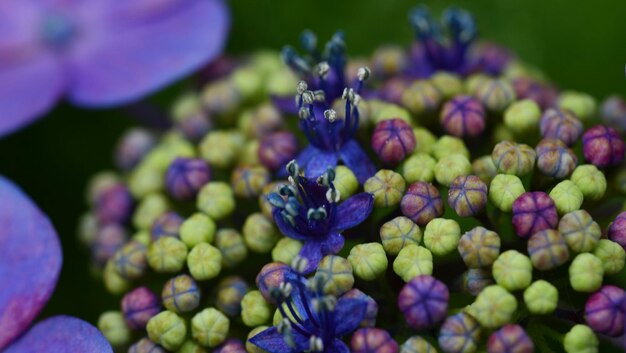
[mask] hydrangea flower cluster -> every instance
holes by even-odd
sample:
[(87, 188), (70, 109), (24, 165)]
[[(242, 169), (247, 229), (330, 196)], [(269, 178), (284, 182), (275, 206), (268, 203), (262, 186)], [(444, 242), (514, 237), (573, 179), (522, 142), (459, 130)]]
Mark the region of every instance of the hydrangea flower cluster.
[(511, 352), (594, 352), (625, 348), (626, 293), (622, 287), (626, 254), (626, 213), (613, 205), (626, 196), (625, 133), (626, 109), (622, 97), (610, 97), (599, 110), (593, 97), (585, 93), (558, 89), (536, 70), (495, 44), (477, 42), (477, 29), (471, 14), (459, 9), (446, 10), (439, 22), (422, 6), (408, 16), (418, 39), (408, 51), (394, 45), (380, 48), (370, 57), (348, 59), (344, 36), (339, 32), (320, 50), (314, 33), (307, 31), (300, 37), (304, 55), (289, 47), (282, 54), (262, 52), (244, 59), (196, 92), (188, 92), (173, 105), (171, 129), (162, 133), (138, 127), (121, 136), (114, 158), (120, 171), (97, 174), (87, 189), (90, 210), (81, 221), (80, 234), (93, 253), (93, 265), (110, 293), (120, 297), (120, 306), (102, 314), (98, 326), (119, 352), (248, 352), (252, 353), (343, 352), (377, 353), (388, 352), (502, 353)]

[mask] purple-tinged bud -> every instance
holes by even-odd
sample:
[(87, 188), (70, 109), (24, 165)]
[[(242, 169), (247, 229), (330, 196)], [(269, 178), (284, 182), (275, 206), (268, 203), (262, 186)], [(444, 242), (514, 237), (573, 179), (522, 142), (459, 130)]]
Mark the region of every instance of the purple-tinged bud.
[(626, 132), (626, 101), (621, 97), (617, 95), (612, 96), (608, 97), (603, 101), (601, 108), (601, 116), (603, 120), (607, 125), (611, 126), (617, 130), (621, 132)]
[(459, 176), (451, 183), (448, 193), (448, 203), (455, 211), (458, 215), (463, 217), (476, 215), (485, 207), (487, 200), (487, 186), (478, 176), (470, 175), (468, 176)]
[(401, 104), (408, 109), (414, 114), (421, 114), (435, 111), (440, 105), (442, 97), (442, 92), (429, 80), (416, 80), (409, 85), (404, 91), (401, 98)]
[(251, 111), (244, 112), (239, 120), (239, 130), (245, 133), (246, 136), (253, 138), (261, 138), (280, 128), (283, 124), (283, 120), (281, 112), (272, 104), (266, 103), (258, 107)]
[(626, 212), (621, 212), (609, 226), (608, 231), (608, 235), (609, 239), (619, 244), (626, 250)]
[(134, 128), (124, 133), (117, 144), (115, 155), (116, 164), (122, 171), (129, 171), (139, 164), (139, 163), (144, 157), (156, 144), (156, 140), (153, 134), (146, 130), (141, 128)]
[(377, 48), (374, 52), (371, 59), (371, 65), (373, 74), (377, 77), (384, 78), (395, 76), (405, 71), (409, 62), (406, 52), (402, 47), (389, 45)]
[(426, 329), (435, 325), (441, 321), (445, 316), (448, 308), (449, 294), (448, 288), (441, 282), (429, 275), (421, 275), (414, 278), (404, 285), (398, 296), (398, 305), (400, 310), (403, 314), (409, 326), (418, 331)]
[(128, 353), (167, 353), (167, 351), (159, 345), (147, 338), (143, 338), (134, 344), (129, 348)]
[(438, 339), (440, 347), (445, 353), (472, 353), (477, 350), (481, 333), (480, 327), (477, 321), (471, 316), (463, 311), (447, 318), (441, 326)]
[(611, 166), (615, 166), (621, 164), (624, 159), (626, 144), (621, 136), (615, 129), (601, 125), (596, 125), (585, 132), (582, 137), (583, 145), (583, 153), (586, 160), (600, 168)]
[(260, 195), (265, 185), (267, 185), (270, 181), (271, 176), (268, 170), (262, 166), (240, 166), (234, 170), (231, 176), (231, 183), (234, 194), (240, 197), (249, 198)]
[(361, 328), (352, 335), (351, 342), (351, 353), (398, 353), (398, 344), (390, 335), (386, 330), (375, 328)]
[(440, 121), (445, 131), (452, 135), (460, 137), (472, 137), (480, 135), (485, 130), (485, 112), (480, 102), (474, 97), (466, 95), (459, 95), (444, 104), (440, 116)]
[(534, 344), (530, 338), (521, 326), (514, 324), (508, 324), (491, 334), (487, 343), (487, 353), (534, 353)]
[(496, 112), (502, 112), (516, 99), (514, 90), (510, 83), (507, 80), (487, 77), (476, 84), (471, 91), (472, 94), (479, 99), (488, 110)]
[(175, 212), (169, 211), (160, 215), (153, 223), (151, 229), (151, 237), (152, 241), (156, 241), (160, 238), (167, 236), (178, 238), (180, 238), (179, 233), (180, 227), (184, 221), (182, 217)]
[(166, 173), (165, 180), (166, 186), (169, 193), (172, 197), (178, 200), (189, 200), (194, 198), (198, 192), (205, 184), (211, 180), (211, 170), (208, 164), (203, 159), (189, 158), (184, 158), (178, 157), (170, 165)]
[(438, 189), (430, 183), (422, 182), (417, 182), (410, 185), (406, 193), (401, 200), (401, 208), (402, 214), (409, 218), (418, 225), (423, 226), (427, 224), (433, 219), (439, 217), (443, 214), (443, 203)]
[(138, 287), (124, 296), (121, 303), (122, 312), (126, 321), (131, 328), (135, 330), (139, 330), (144, 328), (149, 320), (151, 318), (161, 311), (161, 304), (158, 296), (146, 287)]
[(571, 111), (551, 108), (544, 112), (540, 121), (540, 130), (542, 138), (554, 138), (559, 139), (569, 146), (573, 145), (581, 135), (583, 128), (582, 122)]
[(147, 246), (139, 241), (135, 240), (131, 240), (120, 248), (115, 254), (112, 259), (115, 270), (119, 275), (125, 279), (130, 280), (136, 279), (142, 276), (146, 272), (147, 266)]
[(216, 305), (218, 309), (227, 315), (233, 317), (239, 315), (241, 311), (241, 301), (246, 293), (248, 292), (249, 288), (244, 279), (235, 276), (231, 276), (223, 279), (219, 284), (217, 288), (217, 292)]
[(463, 274), (461, 284), (464, 291), (474, 296), (476, 296), (486, 287), (495, 283), (490, 268), (471, 268)]
[(176, 101), (171, 112), (176, 129), (183, 133), (185, 137), (195, 143), (197, 143), (208, 133), (212, 126), (212, 123), (207, 115), (202, 108), (202, 104), (198, 96), (192, 93), (185, 94)]
[(574, 152), (566, 146), (564, 142), (558, 139), (542, 139), (535, 149), (537, 156), (537, 169), (543, 174), (550, 177), (561, 179), (566, 177), (573, 172), (577, 165), (578, 160)]
[(275, 289), (279, 288), (281, 283), (285, 282), (286, 276), (289, 272), (294, 271), (287, 265), (280, 262), (273, 262), (265, 265), (258, 274), (256, 278), (256, 284), (261, 293), (266, 300), (271, 303), (275, 303), (273, 292)]
[(397, 104), (402, 104), (402, 99), (404, 92), (409, 88), (410, 82), (405, 78), (401, 76), (397, 76), (386, 81), (383, 85), (380, 90), (382, 98), (390, 102)]
[(519, 100), (526, 99), (530, 99), (534, 101), (543, 109), (553, 106), (556, 100), (558, 93), (556, 89), (552, 86), (539, 82), (527, 77), (517, 77), (512, 82), (513, 87)]
[(132, 212), (134, 204), (133, 198), (127, 186), (121, 182), (117, 182), (103, 187), (94, 194), (94, 212), (96, 216), (101, 223), (117, 223), (121, 224), (127, 221)]
[(284, 131), (270, 133), (262, 139), (258, 150), (258, 157), (260, 162), (269, 169), (274, 170), (285, 166), (289, 161), (293, 160), (297, 152), (298, 147), (295, 135), (290, 132)]
[(247, 353), (247, 352), (244, 345), (240, 340), (231, 338), (227, 340), (219, 346), (212, 352), (214, 353)]
[(367, 303), (366, 312), (364, 317), (360, 324), (361, 327), (375, 327), (379, 308), (377, 302), (371, 297), (356, 288), (352, 288), (341, 297), (346, 298), (359, 299), (364, 301)]
[(489, 267), (493, 263), (500, 253), (501, 240), (498, 234), (483, 227), (478, 226), (467, 232), (459, 239), (458, 250), (466, 265), (470, 268), (476, 268)]
[(523, 238), (527, 238), (540, 231), (547, 229), (556, 229), (558, 222), (558, 216), (556, 207), (549, 195), (543, 192), (526, 192), (515, 200), (512, 206), (512, 214), (513, 212), (512, 222), (517, 235)]
[(496, 76), (501, 74), (513, 60), (515, 56), (511, 51), (504, 47), (493, 43), (486, 42), (473, 46), (471, 52), (470, 51), (472, 65), (475, 69), (488, 74)]
[(533, 234), (529, 239), (527, 244), (528, 252), (534, 267), (540, 270), (549, 270), (557, 267), (566, 262), (569, 258), (569, 250), (564, 238), (558, 231), (551, 229), (546, 229)]
[(509, 141), (502, 141), (495, 145), (492, 154), (492, 159), (497, 170), (501, 173), (519, 176), (522, 176), (531, 173), (535, 165), (536, 153), (530, 146)]
[(164, 285), (161, 295), (164, 307), (171, 311), (178, 313), (190, 312), (191, 311), (198, 307), (201, 295), (200, 291), (196, 283), (192, 277), (186, 274), (182, 274), (168, 280)]
[(592, 295), (588, 299), (585, 305), (585, 316), (587, 324), (596, 332), (610, 336), (615, 337), (622, 335), (624, 331), (624, 327), (626, 319), (626, 308), (623, 304), (626, 299), (626, 292), (621, 288), (611, 285), (605, 285)]
[(416, 145), (415, 136), (411, 126), (403, 120), (398, 118), (394, 118), (381, 121), (376, 126), (371, 139), (372, 148), (383, 163), (390, 165), (396, 165), (415, 149)]
[(108, 224), (100, 227), (97, 232), (95, 240), (92, 245), (91, 251), (93, 260), (99, 265), (103, 265), (116, 254), (117, 251), (120, 250), (127, 240), (128, 237), (126, 229), (120, 225), (116, 224)]

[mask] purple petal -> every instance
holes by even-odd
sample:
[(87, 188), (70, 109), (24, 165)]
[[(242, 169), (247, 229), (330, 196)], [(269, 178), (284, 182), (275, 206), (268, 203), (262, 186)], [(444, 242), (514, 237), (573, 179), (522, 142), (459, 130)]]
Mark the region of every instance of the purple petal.
[(0, 351), (18, 336), (26, 329), (48, 300), (56, 284), (61, 266), (62, 254), (57, 234), (49, 220), (17, 186), (0, 175), (0, 282), (2, 286), (0, 293)]
[(322, 252), (323, 255), (333, 254), (337, 254), (343, 248), (344, 244), (344, 238), (341, 234), (337, 233), (331, 233), (323, 243)]
[(91, 22), (80, 39), (69, 55), (69, 73), (71, 80), (69, 95), (73, 102), (86, 106), (102, 106), (119, 104), (135, 100), (164, 86), (206, 64), (222, 52), (229, 26), (228, 9), (221, 0), (188, 1), (184, 0), (143, 0), (128, 2), (104, 1), (87, 3), (77, 17), (84, 22)]
[(275, 223), (282, 234), (290, 238), (298, 240), (308, 240), (308, 237), (298, 232), (297, 230), (284, 220), (280, 213), (281, 213), (281, 209), (274, 209), (273, 216)]
[(372, 211), (374, 199), (372, 195), (368, 193), (361, 193), (351, 197), (337, 206), (336, 218), (333, 230), (340, 232), (358, 225), (366, 219)]
[(351, 298), (342, 297), (337, 302), (335, 313), (335, 336), (343, 336), (355, 330), (364, 318), (366, 313), (367, 304), (364, 300)]
[(272, 96), (271, 99), (272, 103), (278, 108), (278, 110), (285, 114), (298, 115), (299, 110), (296, 104), (294, 96)]
[(355, 140), (347, 141), (339, 152), (342, 161), (355, 175), (358, 181), (362, 184), (369, 178), (375, 174), (376, 170), (368, 156)]
[(265, 351), (275, 353), (293, 353), (303, 351), (308, 344), (308, 339), (297, 332), (293, 331), (296, 344), (300, 349), (290, 347), (285, 341), (283, 337), (278, 331), (276, 327), (270, 327), (249, 339), (249, 341)]
[(316, 269), (322, 257), (322, 242), (316, 241), (306, 241), (298, 254), (299, 257), (306, 259), (306, 265), (300, 274), (307, 274), (311, 272)]
[(338, 158), (336, 153), (332, 152), (326, 152), (319, 149), (314, 149), (316, 150), (309, 160), (307, 164), (303, 164), (302, 166), (307, 177), (308, 178), (316, 178), (323, 174), (329, 168), (335, 168), (337, 164)]
[(342, 341), (336, 338), (333, 342), (332, 347), (327, 351), (330, 353), (350, 353), (350, 351), (347, 345)]
[(106, 353), (113, 352), (111, 347), (106, 339), (95, 327), (80, 319), (68, 316), (56, 316), (40, 322), (8, 348), (4, 353)]

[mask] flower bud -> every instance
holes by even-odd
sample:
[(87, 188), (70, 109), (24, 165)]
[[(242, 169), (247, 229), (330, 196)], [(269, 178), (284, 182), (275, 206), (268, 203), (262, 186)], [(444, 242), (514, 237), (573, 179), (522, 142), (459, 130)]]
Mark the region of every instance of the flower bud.
[(243, 226), (243, 234), (244, 240), (249, 249), (258, 253), (267, 253), (271, 251), (278, 239), (277, 231), (273, 224), (273, 222), (268, 219), (261, 213), (254, 213), (249, 216), (246, 219)]
[(244, 243), (243, 237), (234, 229), (220, 229), (216, 235), (216, 245), (222, 255), (223, 266), (232, 267), (244, 260), (248, 253), (247, 249)]
[(544, 175), (558, 179), (567, 177), (576, 168), (577, 162), (577, 158), (574, 152), (565, 145), (565, 143), (557, 139), (544, 139), (540, 141), (535, 150), (537, 155), (537, 169)]
[(401, 175), (391, 170), (384, 169), (378, 171), (375, 175), (367, 180), (364, 185), (364, 190), (374, 196), (374, 203), (375, 207), (388, 207), (397, 205), (401, 200), (407, 185)]
[(225, 169), (233, 165), (237, 159), (244, 144), (244, 137), (240, 132), (236, 131), (215, 130), (207, 134), (198, 146), (201, 157), (207, 161), (213, 167), (220, 169)]
[(478, 226), (467, 232), (460, 238), (457, 248), (466, 265), (470, 268), (478, 268), (491, 266), (500, 253), (501, 240), (498, 234), (485, 228)]
[(613, 241), (621, 245), (626, 250), (626, 212), (621, 212), (609, 226), (608, 233), (608, 237)]
[(187, 257), (187, 266), (192, 277), (199, 281), (209, 280), (216, 277), (220, 274), (222, 267), (222, 253), (216, 248), (206, 243), (199, 243), (191, 249)]
[(519, 177), (513, 175), (499, 174), (498, 173), (492, 181), (489, 188), (489, 199), (498, 209), (504, 212), (511, 212), (513, 203), (526, 191)]
[(104, 185), (95, 192), (93, 198), (93, 207), (95, 215), (101, 223), (123, 223), (130, 217), (134, 205), (134, 201), (127, 186), (120, 182), (115, 182), (109, 185)]
[(404, 71), (408, 64), (408, 59), (406, 56), (405, 50), (399, 46), (385, 45), (376, 49), (372, 55), (371, 61), (373, 73), (377, 76), (383, 78), (389, 78), (397, 75)]
[(398, 353), (398, 344), (389, 334), (386, 330), (375, 328), (361, 328), (352, 335), (351, 342), (351, 353)]
[(189, 275), (183, 274), (167, 280), (162, 291), (162, 297), (163, 305), (169, 310), (173, 312), (180, 313), (189, 312), (195, 309), (199, 305), (201, 294), (196, 282)]
[(431, 182), (434, 178), (434, 170), (437, 163), (436, 160), (425, 153), (420, 152), (409, 157), (404, 163), (402, 169), (402, 175), (407, 183), (413, 183), (418, 181), (425, 182)]
[(156, 140), (153, 134), (142, 128), (133, 128), (126, 131), (118, 141), (115, 152), (115, 161), (117, 166), (124, 171), (129, 171), (139, 164), (144, 157), (156, 144)]
[(248, 290), (248, 286), (244, 279), (234, 276), (229, 276), (220, 281), (219, 285), (217, 287), (217, 293), (216, 304), (218, 309), (227, 315), (232, 317), (240, 315), (241, 310), (241, 301)]
[(345, 166), (340, 165), (335, 168), (335, 178), (333, 182), (335, 187), (340, 194), (341, 200), (345, 200), (351, 196), (355, 194), (359, 186), (358, 180), (357, 180), (355, 175), (350, 169)]
[(582, 205), (584, 197), (581, 191), (571, 180), (563, 180), (556, 185), (551, 191), (549, 195), (554, 202), (557, 209), (558, 213), (563, 214), (578, 210)]
[(565, 239), (569, 247), (575, 252), (590, 252), (594, 250), (602, 234), (600, 226), (592, 219), (590, 214), (584, 210), (577, 210), (565, 214), (558, 223), (558, 229)]
[(561, 109), (566, 109), (571, 111), (575, 114), (582, 120), (586, 120), (590, 118), (595, 114), (596, 108), (596, 103), (593, 97), (586, 93), (574, 91), (565, 91), (560, 94), (557, 100), (557, 106)]
[(475, 97), (464, 95), (458, 95), (444, 104), (440, 114), (440, 122), (443, 128), (448, 134), (460, 137), (474, 137), (480, 135), (485, 128), (485, 112), (480, 102)]
[(589, 253), (581, 253), (574, 258), (569, 268), (569, 275), (570, 283), (573, 289), (580, 292), (592, 292), (600, 288), (602, 284), (604, 273), (602, 261), (600, 259)]
[(443, 203), (438, 189), (430, 183), (421, 182), (417, 182), (410, 185), (406, 193), (402, 198), (401, 203), (401, 210), (403, 215), (409, 218), (418, 225), (424, 226), (433, 219), (439, 217), (443, 214)]
[(598, 291), (592, 294), (588, 299), (585, 305), (585, 318), (587, 323), (595, 332), (612, 337), (617, 337), (623, 334), (626, 321), (626, 313), (623, 303), (626, 298), (626, 292), (621, 288), (611, 285), (605, 285)]
[(198, 244), (203, 243), (209, 243), (213, 242), (216, 230), (216, 224), (211, 218), (201, 213), (194, 213), (194, 214), (185, 220), (184, 220), (179, 229), (180, 237), (187, 247), (192, 248)]
[(294, 271), (287, 265), (279, 262), (273, 262), (265, 265), (263, 267), (256, 277), (256, 284), (263, 296), (269, 303), (274, 303), (275, 301), (272, 295), (272, 292), (279, 287), (281, 283), (285, 282), (287, 273)]
[(130, 331), (121, 312), (117, 311), (108, 311), (101, 314), (97, 324), (98, 328), (106, 338), (110, 342), (112, 346), (121, 346), (127, 344), (130, 339)]
[(410, 125), (402, 119), (394, 118), (395, 119), (383, 120), (377, 124), (371, 138), (371, 144), (374, 151), (385, 165), (396, 165), (415, 149), (416, 143), (414, 134)]
[(564, 348), (567, 353), (591, 353), (598, 352), (598, 348), (599, 342), (597, 337), (594, 333), (587, 325), (578, 324), (573, 326), (571, 330), (564, 336), (563, 342)]
[(356, 244), (351, 250), (348, 259), (356, 276), (364, 280), (373, 280), (382, 275), (387, 270), (388, 262), (383, 246), (379, 243), (372, 243)]
[(514, 202), (512, 206), (513, 217), (512, 222), (517, 235), (523, 238), (527, 238), (540, 231), (547, 229), (556, 229), (558, 221), (558, 214), (553, 200), (545, 192), (526, 192), (518, 197)]
[(472, 162), (472, 173), (480, 178), (485, 184), (490, 184), (493, 179), (498, 173), (494, 163), (490, 155), (486, 155), (477, 159)]
[(345, 298), (358, 299), (367, 302), (366, 312), (363, 320), (360, 324), (361, 327), (374, 327), (376, 323), (379, 307), (376, 301), (371, 297), (367, 295), (358, 289), (354, 288), (344, 294), (341, 298)]
[(247, 352), (244, 345), (240, 340), (231, 338), (232, 339), (228, 339), (213, 351), (213, 353), (247, 353)]
[(322, 284), (323, 293), (330, 294), (335, 296), (339, 296), (352, 288), (354, 284), (354, 279), (352, 267), (348, 260), (339, 256), (333, 255), (328, 255), (323, 257), (318, 266), (315, 275), (315, 280)]
[(398, 296), (398, 304), (399, 308), (410, 327), (418, 331), (424, 330), (433, 326), (440, 322), (445, 317), (448, 308), (449, 292), (445, 284), (441, 282), (429, 275), (422, 275), (413, 278), (405, 284)]
[(626, 148), (626, 144), (618, 132), (612, 128), (601, 125), (596, 125), (585, 132), (582, 137), (583, 145), (583, 153), (586, 160), (600, 168), (619, 165), (623, 162)]
[(432, 253), (426, 248), (413, 244), (409, 244), (401, 249), (393, 264), (393, 271), (406, 282), (410, 281), (413, 278), (420, 275), (431, 275), (433, 270), (433, 262)]
[(380, 230), (380, 236), (383, 247), (387, 254), (394, 256), (398, 254), (404, 247), (410, 244), (419, 245), (422, 237), (422, 233), (419, 227), (408, 218), (403, 216), (399, 216), (383, 224)]
[(450, 186), (457, 177), (464, 176), (471, 173), (471, 165), (468, 159), (464, 156), (460, 154), (450, 154), (439, 159), (434, 170), (435, 178), (440, 185)]
[(473, 296), (477, 296), (484, 288), (495, 283), (494, 282), (491, 272), (490, 268), (470, 268), (464, 273), (462, 277), (462, 281), (461, 285), (463, 290)]
[(470, 153), (462, 139), (453, 136), (445, 135), (439, 138), (432, 146), (430, 151), (432, 155), (435, 159), (439, 160), (449, 155), (454, 154), (458, 154), (462, 155), (467, 158), (470, 158)]
[(373, 118), (373, 123), (378, 124), (386, 120), (399, 119), (407, 123), (411, 124), (412, 120), (410, 112), (402, 107), (395, 104), (387, 103), (383, 103), (379, 111), (376, 112)]
[(198, 195), (196, 204), (197, 208), (205, 213), (214, 220), (220, 220), (230, 215), (234, 211), (235, 205), (235, 201), (233, 191), (228, 184), (221, 182), (209, 182), (201, 189)]
[(150, 318), (151, 318), (160, 312), (161, 305), (158, 296), (146, 287), (138, 287), (125, 295), (122, 300), (121, 306), (124, 317), (129, 327), (135, 330), (144, 329)]
[(607, 183), (604, 174), (593, 165), (580, 165), (575, 169), (570, 178), (583, 194), (585, 198), (589, 198), (591, 200), (597, 200), (603, 197), (607, 187)]
[(565, 263), (569, 258), (569, 251), (565, 240), (558, 231), (547, 229), (536, 233), (531, 236), (528, 241), (527, 246), (531, 261), (534, 267), (543, 271), (553, 269)]
[(509, 250), (500, 254), (500, 256), (494, 261), (492, 271), (493, 276), (497, 284), (510, 291), (513, 291), (527, 288), (530, 284), (532, 280), (532, 264), (530, 259), (525, 255), (515, 250)]
[(541, 115), (541, 109), (537, 103), (530, 99), (524, 99), (513, 103), (505, 110), (503, 117), (504, 123), (506, 127), (516, 134), (522, 135), (537, 130), (538, 128)]
[(164, 237), (155, 241), (149, 246), (147, 255), (148, 257), (148, 263), (153, 270), (160, 273), (174, 273), (178, 272), (183, 268), (187, 255), (187, 248), (184, 243), (177, 239), (172, 237)]
[(471, 353), (476, 352), (480, 341), (481, 329), (476, 319), (464, 312), (460, 312), (451, 316), (450, 316), (445, 320), (440, 329), (438, 339), (439, 345), (443, 352), (448, 353)]
[(123, 226), (113, 223), (100, 226), (97, 231), (95, 240), (91, 247), (92, 257), (98, 265), (104, 265), (109, 259), (113, 258), (116, 253), (121, 250), (128, 237), (126, 229)]
[(174, 199), (181, 200), (189, 200), (194, 198), (199, 190), (211, 179), (211, 171), (209, 166), (204, 160), (195, 158), (176, 158), (169, 166), (165, 175), (165, 182), (168, 192)]
[(559, 295), (557, 288), (548, 282), (543, 280), (537, 280), (530, 285), (524, 292), (523, 296), (526, 307), (533, 314), (540, 315), (551, 314), (557, 307)]
[(238, 165), (256, 166), (262, 164), (259, 160), (259, 146), (260, 144), (258, 140), (250, 140), (245, 142), (245, 144), (240, 153), (238, 157)]
[(457, 75), (453, 73), (446, 71), (436, 71), (430, 78), (430, 80), (433, 84), (440, 92), (442, 94), (442, 98), (449, 99), (457, 95), (461, 94), (464, 90), (463, 82), (461, 78)]
[(128, 353), (168, 353), (162, 347), (156, 344), (147, 338), (143, 338), (134, 344), (129, 348)]
[[(259, 206), (263, 214), (267, 217), (271, 219), (273, 216), (272, 211), (273, 213), (273, 207), (268, 200), (268, 196), (273, 193), (278, 193), (283, 186), (288, 184), (286, 182), (272, 182), (263, 187), (262, 193), (259, 197)], [(339, 188), (336, 186), (337, 190)], [(343, 196), (343, 193), (340, 195)]]
[(534, 344), (530, 338), (521, 326), (514, 324), (508, 324), (491, 334), (488, 340), (488, 353), (534, 353)]
[(481, 101), (484, 106), (489, 110), (495, 112), (503, 112), (511, 103), (515, 101), (516, 97), (514, 89), (508, 81), (502, 79), (490, 78), (486, 78), (477, 84), (470, 92)]
[(130, 280), (139, 278), (145, 273), (147, 266), (147, 247), (139, 241), (132, 240), (127, 243), (119, 250), (115, 254), (112, 260), (114, 264), (117, 273), (124, 278)]
[(140, 230), (148, 230), (159, 216), (167, 211), (169, 206), (165, 197), (161, 194), (157, 193), (153, 193), (144, 197), (137, 207), (133, 216), (133, 225)]
[(531, 172), (535, 166), (536, 153), (530, 146), (523, 144), (519, 144), (508, 141), (503, 141), (495, 145), (492, 154), (492, 158), (498, 172), (511, 175), (522, 176)]
[(186, 340), (181, 347), (176, 353), (208, 353), (208, 351), (204, 348), (190, 339)]
[(617, 243), (607, 239), (600, 239), (593, 253), (598, 258), (602, 261), (605, 276), (606, 275), (614, 275), (620, 273), (624, 267), (626, 258), (626, 251)]
[(432, 345), (425, 339), (419, 336), (411, 336), (400, 348), (400, 353), (433, 353), (437, 352), (435, 347)]
[(160, 215), (154, 222), (151, 227), (151, 239), (153, 242), (162, 237), (172, 237), (179, 238), (179, 230), (182, 223), (184, 219), (175, 212), (169, 211)]
[(421, 127), (413, 128), (414, 137), (415, 135), (416, 145), (414, 153), (421, 153), (430, 154), (437, 140), (436, 136), (429, 130), (425, 128)]
[(251, 110), (243, 112), (238, 122), (239, 131), (243, 131), (248, 138), (263, 138), (272, 134), (272, 132), (280, 128), (283, 124), (284, 120), (281, 113), (274, 104), (268, 102), (262, 104)]
[(220, 79), (207, 84), (201, 89), (200, 96), (204, 107), (211, 115), (225, 115), (232, 114), (237, 108), (243, 99), (239, 91), (231, 81), (226, 79)]
[(484, 328), (496, 328), (511, 322), (513, 315), (517, 309), (517, 299), (504, 288), (498, 285), (491, 285), (482, 290), (468, 309), (468, 313), (474, 317)]
[(185, 321), (175, 313), (171, 311), (165, 310), (150, 319), (147, 325), (147, 332), (150, 340), (162, 346), (169, 351), (177, 350), (184, 342), (187, 331)]
[(258, 196), (261, 192), (264, 186), (270, 182), (270, 175), (267, 169), (261, 166), (241, 166), (234, 170), (231, 177), (231, 182), (235, 195), (244, 198), (250, 198)]
[(554, 138), (563, 141), (566, 145), (571, 146), (575, 144), (582, 132), (583, 126), (574, 113), (568, 110), (564, 110), (549, 108), (543, 114), (540, 121), (540, 130), (542, 138)]
[(112, 294), (118, 295), (123, 293), (128, 290), (130, 286), (130, 282), (119, 275), (115, 269), (114, 261), (110, 260), (106, 264), (104, 268), (103, 275), (103, 281), (106, 289)]
[(253, 327), (261, 325), (265, 323), (270, 319), (271, 313), (269, 306), (263, 297), (260, 291), (254, 290), (245, 294), (241, 302), (241, 316), (244, 324), (250, 327)]
[(626, 132), (626, 102), (621, 96), (617, 95), (613, 95), (608, 97), (602, 102), (601, 111), (601, 117), (603, 122), (621, 132)]
[(272, 256), (272, 260), (276, 262), (281, 262), (287, 264), (291, 264), (296, 257), (300, 251), (303, 245), (300, 241), (286, 237), (283, 237), (278, 241), (274, 247), (271, 252)]
[(212, 308), (206, 308), (195, 315), (191, 320), (191, 334), (194, 340), (204, 347), (214, 347), (224, 342), (228, 334), (230, 327), (230, 321), (225, 315), (216, 309)]
[(452, 207), (458, 215), (463, 217), (476, 215), (485, 207), (487, 200), (487, 186), (479, 177), (472, 175), (467, 176), (460, 176), (454, 179), (450, 186), (448, 193), (448, 205)]
[(401, 104), (412, 112), (411, 113), (418, 115), (436, 110), (440, 103), (442, 98), (441, 93), (431, 81), (425, 80), (416, 80), (406, 89), (404, 91), (401, 97)]
[(458, 247), (460, 236), (460, 227), (458, 223), (452, 219), (436, 218), (427, 223), (424, 233), (424, 246), (436, 256), (442, 256), (448, 254)]
[(199, 142), (212, 127), (212, 123), (203, 109), (201, 100), (197, 94), (193, 93), (185, 93), (175, 101), (171, 113), (176, 129), (182, 133), (185, 137), (195, 143)]

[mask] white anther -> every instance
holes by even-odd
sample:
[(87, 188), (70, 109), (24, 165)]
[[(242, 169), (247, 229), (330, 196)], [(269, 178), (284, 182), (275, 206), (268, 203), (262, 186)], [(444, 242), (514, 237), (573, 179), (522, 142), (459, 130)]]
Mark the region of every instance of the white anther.
[(310, 344), (309, 350), (312, 352), (323, 352), (324, 350), (324, 346), (323, 342), (321, 338), (314, 335), (310, 337), (310, 339), (309, 346)]
[(332, 123), (336, 121), (337, 117), (337, 112), (333, 109), (328, 109), (324, 111), (324, 116), (328, 121)]
[(299, 94), (303, 94), (308, 88), (308, 84), (304, 81), (299, 81), (297, 85), (297, 93)]
[(303, 103), (309, 105), (313, 103), (315, 99), (315, 96), (313, 92), (309, 90), (302, 92), (302, 97)]
[(298, 255), (293, 259), (291, 267), (297, 272), (302, 273), (306, 268), (308, 264), (308, 260), (305, 258)]
[(325, 79), (327, 77), (330, 70), (330, 67), (328, 63), (326, 62), (322, 62), (320, 63), (319, 63), (317, 68), (318, 74), (321, 78)]
[(364, 81), (367, 80), (370, 76), (371, 72), (369, 68), (367, 67), (360, 67), (357, 72), (357, 76), (360, 81)]
[(332, 203), (336, 203), (339, 202), (340, 198), (340, 194), (339, 190), (335, 189), (329, 189), (326, 194), (326, 198), (328, 202)]

